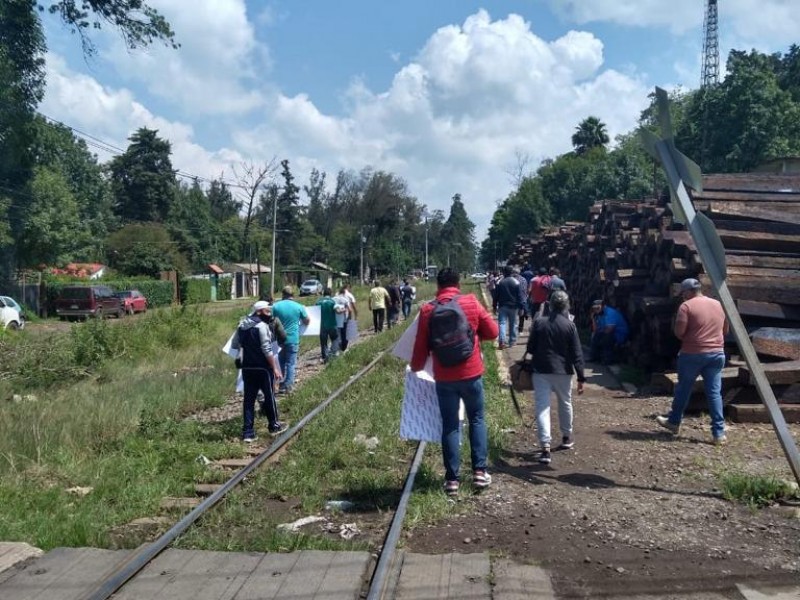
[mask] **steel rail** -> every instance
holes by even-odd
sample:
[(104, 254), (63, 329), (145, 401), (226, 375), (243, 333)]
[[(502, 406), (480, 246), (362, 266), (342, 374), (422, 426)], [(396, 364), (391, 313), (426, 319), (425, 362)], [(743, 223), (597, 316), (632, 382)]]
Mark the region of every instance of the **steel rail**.
[(255, 457), (252, 462), (239, 471), (216, 491), (198, 505), (158, 539), (142, 548), (126, 559), (104, 580), (85, 597), (86, 600), (107, 600), (172, 543), (175, 539), (189, 528), (195, 521), (216, 504), (230, 491), (263, 463), (276, 453), (310, 421), (314, 418), (349, 387), (376, 366), (386, 353), (385, 349), (327, 398), (293, 426), (281, 435), (262, 453)]
[(413, 489), (415, 479), (419, 469), (427, 443), (421, 440), (418, 446), (407, 477), (404, 488), (389, 531), (384, 541), (380, 556), (371, 580), (367, 600), (381, 600), (386, 592), (386, 582), (395, 558), (397, 544), (400, 536), (410, 496)]

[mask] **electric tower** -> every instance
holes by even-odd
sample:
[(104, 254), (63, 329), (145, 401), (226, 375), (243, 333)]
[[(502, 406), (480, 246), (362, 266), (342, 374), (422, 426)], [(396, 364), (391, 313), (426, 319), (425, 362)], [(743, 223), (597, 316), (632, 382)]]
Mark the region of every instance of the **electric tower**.
[(706, 0), (706, 8), (703, 32), (704, 34), (703, 45), (701, 88), (710, 87), (716, 85), (719, 81), (719, 51), (718, 28), (718, 0)]

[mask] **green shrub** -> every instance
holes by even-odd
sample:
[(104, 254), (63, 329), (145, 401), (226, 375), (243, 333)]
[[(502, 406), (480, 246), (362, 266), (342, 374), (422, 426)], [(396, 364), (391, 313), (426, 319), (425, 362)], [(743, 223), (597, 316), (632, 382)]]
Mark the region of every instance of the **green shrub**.
[(219, 278), (218, 285), (217, 300), (222, 301), (231, 299), (232, 283), (232, 278)]
[(753, 507), (762, 507), (767, 506), (781, 499), (794, 497), (797, 492), (785, 481), (773, 475), (754, 475), (738, 472), (727, 472), (722, 474), (720, 478), (723, 495), (726, 499), (732, 501), (736, 500)]
[(195, 304), (210, 302), (211, 298), (211, 282), (207, 279), (183, 279), (181, 282), (181, 300), (184, 305)]

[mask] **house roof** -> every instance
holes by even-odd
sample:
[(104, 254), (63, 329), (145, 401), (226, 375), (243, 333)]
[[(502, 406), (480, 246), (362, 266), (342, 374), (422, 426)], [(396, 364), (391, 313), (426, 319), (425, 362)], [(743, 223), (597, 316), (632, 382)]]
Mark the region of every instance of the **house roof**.
[(318, 269), (326, 271), (332, 272), (334, 271), (332, 268), (325, 264), (320, 262), (311, 261), (311, 265)]
[(213, 273), (219, 275), (219, 274), (223, 274), (225, 271), (214, 263), (208, 265), (209, 270)]
[(260, 271), (259, 269), (259, 265), (255, 263), (232, 263), (232, 266), (238, 267), (238, 271), (244, 271), (252, 273), (270, 273), (271, 271), (270, 267), (264, 265), (260, 265)]

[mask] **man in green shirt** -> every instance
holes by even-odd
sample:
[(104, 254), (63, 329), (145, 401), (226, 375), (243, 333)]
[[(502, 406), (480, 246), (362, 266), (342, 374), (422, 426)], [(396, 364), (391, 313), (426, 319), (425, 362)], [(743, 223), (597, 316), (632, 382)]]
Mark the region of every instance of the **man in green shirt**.
[(320, 332), (320, 340), (322, 361), (326, 363), (333, 357), (338, 354), (337, 348), (338, 332), (336, 318), (336, 303), (332, 297), (332, 291), (330, 287), (325, 287), (323, 294), (323, 298), (316, 303), (320, 308), (321, 317)]
[(273, 317), (281, 321), (286, 333), (286, 340), (281, 349), (279, 360), (283, 377), (279, 389), (279, 393), (291, 393), (294, 384), (296, 361), (299, 348), (300, 328), (301, 324), (308, 326), (310, 321), (305, 307), (293, 300), (293, 289), (290, 285), (282, 289), (282, 299), (274, 304), (272, 308)]

